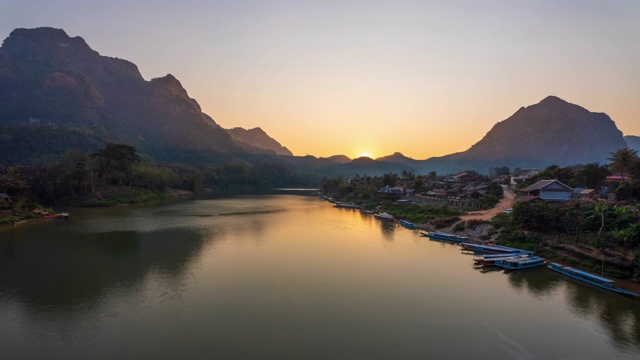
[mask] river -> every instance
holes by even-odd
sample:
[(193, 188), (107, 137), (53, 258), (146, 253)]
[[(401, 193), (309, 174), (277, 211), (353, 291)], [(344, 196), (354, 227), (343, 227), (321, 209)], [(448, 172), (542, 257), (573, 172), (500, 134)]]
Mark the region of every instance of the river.
[(471, 256), (462, 254), (457, 246), (429, 240), (412, 231), (348, 209), (337, 209), (317, 197), (294, 195), (265, 195), (169, 202), (161, 204), (74, 210), (69, 220), (44, 220), (0, 228), (0, 358), (7, 359), (636, 359), (640, 358), (640, 301), (588, 286), (543, 268), (510, 273), (474, 270)]

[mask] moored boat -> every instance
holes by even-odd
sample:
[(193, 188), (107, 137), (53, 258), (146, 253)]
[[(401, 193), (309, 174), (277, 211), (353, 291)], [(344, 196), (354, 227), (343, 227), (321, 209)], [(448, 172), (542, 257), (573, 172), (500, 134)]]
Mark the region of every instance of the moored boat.
[(415, 225), (412, 223), (408, 221), (404, 220), (399, 220), (399, 223), (403, 226), (409, 229), (415, 229)]
[(457, 235), (444, 232), (429, 232), (427, 233), (423, 233), (422, 232), (423, 236), (427, 236), (433, 239), (454, 242), (466, 242), (470, 240), (468, 237), (459, 236)]
[(48, 219), (56, 218), (61, 219), (68, 219), (69, 217), (69, 213), (67, 212), (59, 212), (61, 213), (51, 214), (47, 214), (43, 216), (43, 218)]
[(488, 266), (497, 266), (496, 262), (503, 260), (509, 260), (513, 259), (526, 258), (530, 256), (529, 254), (507, 254), (509, 255), (501, 254), (495, 254), (491, 255), (483, 255), (474, 257), (474, 262), (479, 265)]
[(489, 253), (500, 254), (533, 254), (533, 252), (525, 250), (503, 246), (490, 244), (486, 245), (482, 244), (474, 244), (466, 242), (461, 244), (463, 250), (467, 250), (475, 252)]
[(521, 270), (541, 266), (545, 264), (545, 259), (540, 257), (518, 257), (516, 258), (499, 260), (495, 262), (495, 265), (499, 266), (507, 270)]
[(382, 220), (392, 221), (396, 219), (391, 215), (387, 213), (375, 213), (374, 216), (376, 218)]
[(636, 293), (632, 291), (620, 288), (613, 285), (616, 282), (613, 280), (607, 279), (587, 272), (575, 269), (556, 263), (551, 263), (548, 267), (553, 270), (560, 273), (581, 281), (594, 285), (598, 287), (618, 293), (634, 296), (640, 296), (640, 294)]
[(336, 202), (334, 206), (334, 207), (339, 208), (357, 209), (360, 209), (360, 206), (353, 204), (342, 203), (340, 202)]

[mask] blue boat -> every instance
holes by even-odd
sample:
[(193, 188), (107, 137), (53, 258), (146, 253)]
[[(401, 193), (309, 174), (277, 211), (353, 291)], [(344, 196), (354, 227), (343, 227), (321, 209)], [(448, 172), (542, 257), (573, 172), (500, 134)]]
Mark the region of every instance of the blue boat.
[(522, 270), (544, 265), (545, 263), (545, 259), (540, 257), (515, 257), (510, 259), (496, 260), (495, 265), (499, 266), (507, 270)]
[(616, 287), (613, 280), (608, 279), (579, 270), (556, 263), (551, 263), (548, 267), (553, 270), (578, 280), (594, 285), (598, 287), (618, 293), (634, 296), (640, 296), (640, 294), (636, 293), (632, 291)]
[(422, 236), (426, 236), (432, 239), (439, 240), (454, 242), (461, 243), (468, 242), (470, 239), (467, 237), (459, 236), (457, 235), (444, 232), (432, 232), (424, 233), (425, 232), (421, 233)]
[(474, 244), (465, 242), (461, 244), (463, 250), (467, 250), (475, 252), (489, 253), (508, 254), (533, 254), (533, 252), (525, 250), (514, 248), (498, 245), (492, 245)]
[(405, 220), (399, 220), (399, 223), (403, 226), (409, 229), (415, 229), (415, 225), (412, 223)]
[(493, 254), (489, 255), (483, 255), (474, 257), (474, 262), (479, 265), (488, 266), (497, 266), (497, 262), (501, 260), (508, 260), (522, 258), (527, 258), (531, 256), (528, 254)]

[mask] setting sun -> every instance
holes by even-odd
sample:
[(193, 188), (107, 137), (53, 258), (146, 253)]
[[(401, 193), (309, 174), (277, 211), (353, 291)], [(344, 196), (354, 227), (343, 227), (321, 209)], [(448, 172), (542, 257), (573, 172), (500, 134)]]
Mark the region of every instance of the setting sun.
[(371, 154), (367, 152), (364, 152), (360, 154), (359, 157), (364, 157), (373, 158)]

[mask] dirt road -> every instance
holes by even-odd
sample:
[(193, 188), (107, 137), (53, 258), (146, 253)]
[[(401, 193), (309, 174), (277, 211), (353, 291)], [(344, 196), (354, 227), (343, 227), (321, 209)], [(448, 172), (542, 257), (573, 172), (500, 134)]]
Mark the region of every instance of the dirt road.
[(496, 206), (490, 209), (481, 211), (471, 212), (461, 216), (460, 217), (462, 221), (473, 220), (489, 220), (498, 214), (503, 212), (507, 209), (512, 208), (513, 204), (514, 204), (516, 195), (506, 186), (502, 185), (504, 197)]

